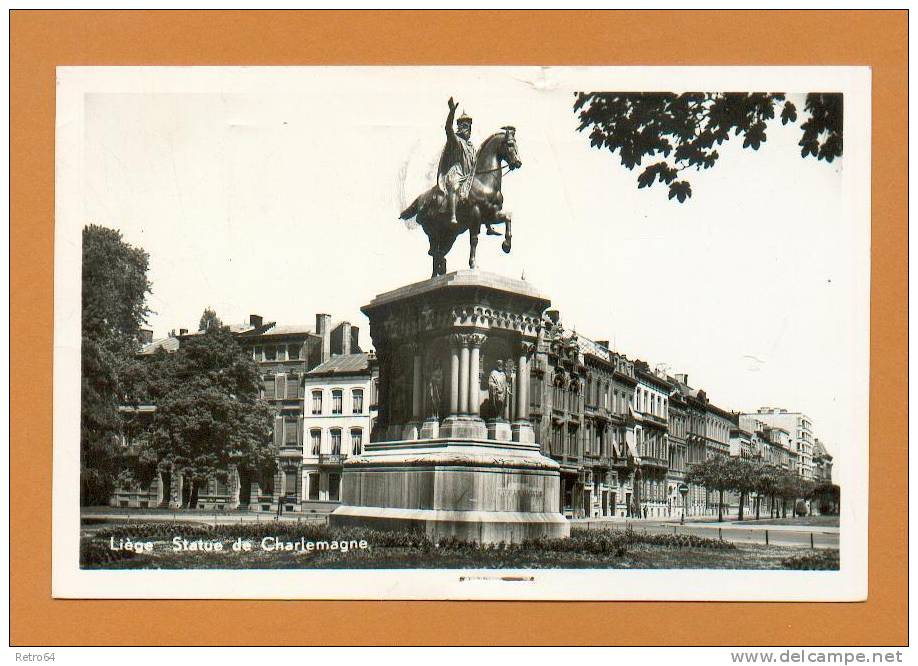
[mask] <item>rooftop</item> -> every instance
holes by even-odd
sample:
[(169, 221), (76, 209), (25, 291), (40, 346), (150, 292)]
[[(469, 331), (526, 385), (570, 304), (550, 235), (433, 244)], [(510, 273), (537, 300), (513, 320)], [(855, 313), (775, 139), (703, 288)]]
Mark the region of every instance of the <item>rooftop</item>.
[(274, 324), (269, 326), (259, 333), (259, 335), (269, 336), (276, 335), (315, 335), (314, 327), (306, 324), (279, 325)]
[(151, 355), (160, 349), (162, 349), (167, 352), (175, 352), (179, 347), (179, 339), (176, 337), (169, 336), (171, 337), (162, 338), (155, 340), (142, 346), (138, 354), (147, 355)]
[(335, 356), (317, 366), (308, 372), (306, 376), (341, 374), (355, 374), (367, 372), (369, 368), (369, 353), (356, 353), (352, 354)]

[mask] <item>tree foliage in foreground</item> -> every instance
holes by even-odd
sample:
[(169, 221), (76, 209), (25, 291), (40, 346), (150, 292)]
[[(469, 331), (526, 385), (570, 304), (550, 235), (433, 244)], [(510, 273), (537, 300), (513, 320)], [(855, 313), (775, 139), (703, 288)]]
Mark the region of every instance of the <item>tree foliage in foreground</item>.
[(150, 312), (146, 304), (146, 297), (152, 290), (147, 278), (148, 256), (142, 249), (133, 247), (124, 241), (119, 231), (95, 225), (88, 225), (82, 231), (81, 365), (81, 430), (80, 434), (81, 504), (107, 503), (112, 489), (120, 451), (121, 418), (118, 407), (129, 398), (130, 387), (127, 378), (133, 371), (134, 356), (140, 342), (140, 329)]
[[(720, 157), (718, 148), (733, 137), (742, 138), (744, 148), (757, 150), (766, 142), (768, 125), (779, 116), (782, 125), (798, 122), (798, 110), (782, 93), (705, 93), (577, 92), (573, 108), (579, 119), (578, 132), (589, 131), (591, 147), (617, 153), (623, 166), (630, 170), (644, 166), (637, 178), (638, 188), (650, 187), (656, 183), (668, 186), (668, 197), (682, 203), (692, 196), (691, 183), (683, 176), (686, 169), (705, 170), (713, 167)], [(812, 156), (830, 163), (843, 154), (843, 95), (839, 93), (808, 93), (803, 108), (805, 119), (799, 126), (802, 131), (799, 143), (802, 157)]]
[(159, 353), (149, 362), (147, 383), (148, 399), (157, 406), (151, 427), (140, 436), (140, 460), (155, 460), (161, 468), (169, 469), (192, 485), (188, 504), (194, 505), (199, 490), (209, 477), (225, 480), (229, 464), (244, 464), (258, 471), (272, 469), (277, 452), (271, 437), (274, 412), (259, 395), (260, 377), (256, 363), (243, 351), (227, 328), (212, 324), (207, 330), (183, 340), (178, 350), (172, 354)]

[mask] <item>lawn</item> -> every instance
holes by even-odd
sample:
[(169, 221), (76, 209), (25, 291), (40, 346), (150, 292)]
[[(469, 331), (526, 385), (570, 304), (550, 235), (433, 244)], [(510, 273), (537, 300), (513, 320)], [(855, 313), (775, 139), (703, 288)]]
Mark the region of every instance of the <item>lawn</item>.
[(81, 537), (81, 567), (97, 569), (469, 569), (478, 568), (501, 569), (605, 568), (616, 569), (759, 569), (838, 568), (838, 551), (813, 552), (806, 548), (736, 544), (689, 535), (647, 534), (625, 530), (590, 531), (574, 528), (570, 539), (541, 539), (519, 544), (482, 547), (450, 540), (435, 543), (422, 534), (351, 529), (330, 529), (324, 526), (285, 523), (206, 526), (198, 524), (137, 523), (132, 525), (98, 524), (84, 525)]

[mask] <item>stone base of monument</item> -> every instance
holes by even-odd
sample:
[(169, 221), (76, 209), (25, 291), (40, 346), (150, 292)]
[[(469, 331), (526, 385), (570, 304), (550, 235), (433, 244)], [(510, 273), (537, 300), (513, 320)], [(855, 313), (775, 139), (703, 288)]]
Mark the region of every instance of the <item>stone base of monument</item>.
[(559, 466), (556, 462), (540, 454), (536, 446), (507, 441), (434, 439), (428, 440), (371, 443), (364, 454), (347, 460), (344, 464), (342, 479), (342, 505), (329, 516), (331, 526), (357, 526), (385, 530), (397, 529), (423, 533), (435, 540), (453, 538), (485, 544), (516, 543), (539, 537), (568, 537), (571, 524), (557, 511), (560, 488)]
[(495, 419), (487, 421), (487, 437), (489, 440), (502, 441), (512, 441), (512, 436), (511, 425), (508, 421), (500, 419), (500, 420)]
[(516, 421), (511, 426), (511, 433), (513, 441), (531, 444), (535, 442), (535, 434), (532, 425), (529, 421)]
[(440, 421), (436, 418), (427, 418), (422, 425), (420, 435), (418, 439), (436, 439), (440, 437)]
[(487, 439), (487, 428), (484, 421), (480, 416), (462, 415), (453, 415), (445, 418), (440, 427), (440, 437), (444, 438), (467, 439)]

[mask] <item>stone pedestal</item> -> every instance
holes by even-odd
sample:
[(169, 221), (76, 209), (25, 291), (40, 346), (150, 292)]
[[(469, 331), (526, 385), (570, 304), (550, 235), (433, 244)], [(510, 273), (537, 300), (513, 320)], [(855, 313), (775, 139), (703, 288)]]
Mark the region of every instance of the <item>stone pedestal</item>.
[[(357, 525), (422, 531), (435, 538), (455, 537), (485, 543), (516, 542), (541, 536), (568, 536), (570, 527), (558, 510), (560, 490), (559, 465), (540, 454), (528, 415), (529, 360), (548, 300), (526, 282), (479, 271), (458, 271), (381, 294), (364, 308), (379, 363), (378, 415), (372, 440), (361, 455), (346, 460), (342, 475), (342, 505), (329, 517), (332, 525)], [(498, 379), (493, 385), (513, 384), (513, 390), (489, 395), (489, 377)]]
[(329, 518), (331, 526), (360, 526), (378, 529), (396, 529), (423, 533), (436, 541), (452, 537), (480, 543), (518, 543), (534, 537), (569, 537), (570, 523), (557, 511), (560, 483), (557, 463), (539, 454), (537, 447), (481, 440), (458, 441), (439, 439), (425, 441), (389, 442), (368, 446), (365, 454), (344, 462), (342, 504)]

